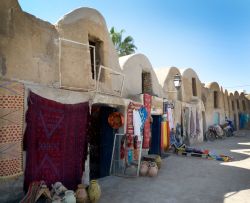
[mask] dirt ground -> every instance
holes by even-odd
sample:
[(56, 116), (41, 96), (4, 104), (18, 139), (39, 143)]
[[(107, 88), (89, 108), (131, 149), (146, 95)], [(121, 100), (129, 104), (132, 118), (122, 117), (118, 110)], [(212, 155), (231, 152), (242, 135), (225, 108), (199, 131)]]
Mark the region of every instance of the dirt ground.
[[(100, 203), (128, 203), (132, 202), (141, 203), (189, 203), (222, 203), (243, 203), (250, 202), (250, 131), (239, 131), (236, 136), (212, 142), (205, 142), (196, 146), (205, 149), (210, 149), (215, 153), (228, 155), (234, 157), (233, 162), (223, 162), (192, 157), (178, 156), (173, 154), (162, 160), (162, 166), (157, 177), (153, 178), (146, 177), (130, 178), (125, 178), (110, 176), (99, 180), (102, 190), (102, 194)], [(0, 182), (0, 203), (6, 202), (10, 203), (18, 202), (23, 195), (22, 188), (23, 178), (21, 178), (6, 182)]]
[(158, 203), (192, 203), (219, 203), (223, 202), (228, 203), (243, 203), (250, 202), (250, 131), (239, 131), (235, 137), (226, 138), (225, 140), (217, 140), (213, 142), (205, 142), (196, 146), (205, 149), (211, 149), (214, 153), (230, 155), (235, 159), (231, 162), (222, 162), (214, 160), (209, 160), (200, 158), (171, 155), (167, 158), (163, 159), (162, 166), (157, 177), (153, 178), (145, 177), (133, 178), (133, 179), (110, 176), (100, 180), (102, 191), (101, 203), (109, 203), (107, 202), (118, 203), (136, 202), (147, 203), (151, 202)]

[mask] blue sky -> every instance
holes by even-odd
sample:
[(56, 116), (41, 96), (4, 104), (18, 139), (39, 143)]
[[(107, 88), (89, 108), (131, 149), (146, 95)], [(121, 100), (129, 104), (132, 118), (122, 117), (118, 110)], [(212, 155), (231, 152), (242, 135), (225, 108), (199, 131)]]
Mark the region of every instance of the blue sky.
[(216, 81), (224, 87), (231, 87), (229, 89), (244, 89), (250, 92), (250, 1), (246, 0), (127, 0), (125, 1), (103, 0), (18, 0), (23, 10), (52, 23), (56, 23), (62, 16), (78, 7), (91, 7), (100, 11), (106, 20), (108, 28), (114, 26), (117, 30), (126, 29), (125, 35), (130, 35), (135, 39), (135, 44), (138, 48), (137, 52), (145, 54), (151, 62), (154, 68), (175, 66), (179, 68), (193, 68), (198, 74), (202, 82), (206, 82)]

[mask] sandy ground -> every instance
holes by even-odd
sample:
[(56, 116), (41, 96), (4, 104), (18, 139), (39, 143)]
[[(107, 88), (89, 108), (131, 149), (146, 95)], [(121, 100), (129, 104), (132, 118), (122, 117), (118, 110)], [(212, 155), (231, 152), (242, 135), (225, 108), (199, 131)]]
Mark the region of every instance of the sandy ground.
[(147, 203), (151, 202), (158, 203), (200, 203), (204, 202), (211, 203), (219, 203), (223, 202), (228, 203), (238, 203), (250, 202), (250, 131), (239, 131), (235, 137), (226, 138), (225, 140), (217, 140), (213, 142), (206, 142), (196, 146), (206, 149), (209, 149), (216, 153), (221, 153), (235, 157), (234, 161), (225, 163), (213, 160), (208, 160), (200, 158), (172, 155), (167, 158), (163, 159), (162, 166), (157, 177), (153, 178), (146, 177), (132, 178), (121, 178), (112, 176), (99, 180), (102, 188), (102, 194), (101, 203), (106, 203), (110, 202), (115, 203), (138, 202)]
[[(235, 137), (226, 138), (225, 140), (217, 140), (213, 142), (206, 142), (196, 146), (205, 149), (209, 149), (216, 153), (221, 153), (235, 157), (234, 161), (229, 163), (192, 157), (178, 156), (173, 154), (162, 160), (162, 167), (157, 177), (153, 178), (146, 177), (130, 178), (123, 178), (112, 176), (107, 177), (99, 180), (102, 190), (102, 194), (100, 203), (124, 203), (128, 202), (145, 203), (185, 203), (218, 203), (224, 202), (227, 203), (238, 203), (250, 202), (250, 131), (239, 131)], [(23, 195), (22, 191), (23, 177), (7, 182), (0, 182), (0, 203), (6, 202), (10, 203), (18, 202)]]

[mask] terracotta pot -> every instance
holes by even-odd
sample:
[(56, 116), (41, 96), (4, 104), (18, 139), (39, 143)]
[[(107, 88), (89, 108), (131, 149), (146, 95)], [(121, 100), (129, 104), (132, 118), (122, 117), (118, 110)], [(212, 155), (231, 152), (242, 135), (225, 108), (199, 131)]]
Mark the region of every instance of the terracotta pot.
[(155, 162), (151, 162), (149, 167), (148, 174), (150, 177), (154, 177), (157, 176), (158, 172), (158, 168), (156, 163)]
[(88, 195), (86, 190), (83, 184), (79, 184), (78, 187), (78, 189), (76, 191), (76, 202), (79, 203), (86, 203), (88, 199)]
[(148, 172), (149, 167), (148, 162), (144, 161), (141, 163), (140, 170), (140, 175), (142, 176), (146, 176)]
[(90, 184), (88, 188), (88, 192), (89, 198), (91, 202), (92, 203), (97, 203), (99, 201), (101, 194), (101, 189), (99, 185), (97, 180), (91, 180)]

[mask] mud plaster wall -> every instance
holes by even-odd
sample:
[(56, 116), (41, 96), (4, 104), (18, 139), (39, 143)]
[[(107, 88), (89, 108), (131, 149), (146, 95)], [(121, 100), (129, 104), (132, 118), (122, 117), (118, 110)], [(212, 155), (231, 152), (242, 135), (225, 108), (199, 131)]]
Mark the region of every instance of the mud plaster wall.
[[(32, 82), (57, 88), (59, 87), (59, 38), (66, 38), (88, 44), (88, 36), (100, 40), (102, 44), (102, 65), (106, 66), (114, 70), (121, 72), (119, 65), (117, 54), (111, 41), (109, 35), (104, 19), (98, 12), (93, 9), (85, 8), (78, 9), (72, 12), (59, 21), (57, 27), (51, 24), (22, 11), (16, 0), (2, 0), (0, 3), (0, 76), (10, 79), (14, 79)], [(88, 89), (93, 86), (93, 81), (91, 75), (90, 56), (88, 48), (79, 48), (75, 46), (67, 46), (63, 43), (62, 56), (63, 60), (60, 60), (60, 67), (66, 68), (64, 78), (65, 83), (69, 86), (80, 88)], [(105, 80), (107, 89), (118, 89), (113, 87), (122, 83), (116, 79), (108, 78)]]
[(21, 79), (43, 84), (52, 85), (58, 81), (58, 71), (57, 67), (58, 59), (58, 48), (55, 39), (58, 39), (58, 33), (54, 26), (31, 15), (22, 11), (17, 2), (13, 0), (9, 1), (3, 0), (0, 3), (0, 45), (1, 71), (0, 75), (10, 79)]
[(174, 100), (172, 101), (178, 100), (182, 101), (182, 91), (183, 87), (181, 85), (180, 89), (177, 90), (175, 86), (174, 87), (174, 82), (173, 80), (175, 75), (177, 74), (181, 75), (180, 71), (177, 68), (173, 67), (172, 66), (169, 71), (164, 82), (163, 88), (164, 96), (165, 97), (169, 100)]
[[(191, 69), (186, 69), (182, 74), (182, 101), (185, 102), (190, 102), (194, 100), (201, 100), (201, 88), (202, 86), (200, 81), (195, 71)], [(192, 78), (195, 78), (196, 80), (196, 88), (197, 96), (193, 96), (192, 85)]]
[[(98, 42), (99, 46), (98, 52), (100, 57), (101, 61), (98, 61), (98, 64), (111, 68), (114, 70), (121, 72), (118, 60), (118, 56), (115, 50), (109, 35), (104, 18), (102, 17), (100, 13), (93, 9), (87, 8), (79, 8), (70, 13), (66, 15), (58, 22), (56, 26), (59, 32), (61, 38), (63, 38), (79, 42), (85, 44), (89, 44), (89, 40), (92, 41)], [(74, 86), (78, 86), (83, 87), (93, 88), (94, 82), (91, 75), (90, 63), (90, 54), (88, 46), (78, 45), (63, 41), (62, 53), (61, 67), (66, 73), (64, 74), (68, 77), (63, 79), (66, 84), (70, 84), (72, 79), (74, 80)], [(102, 78), (101, 81), (105, 83), (108, 88), (112, 88), (112, 83), (116, 84), (108, 74), (101, 74)], [(70, 61), (65, 60), (74, 58), (74, 54), (77, 49), (81, 56), (82, 57), (77, 57), (77, 61), (73, 63)], [(68, 64), (72, 64), (69, 70)], [(70, 72), (74, 69), (75, 73)]]
[(147, 57), (142, 54), (135, 54), (130, 56), (122, 57), (120, 59), (120, 63), (122, 68), (125, 75), (125, 81), (123, 97), (127, 97), (130, 98), (134, 96), (132, 95), (138, 95), (142, 93), (142, 73), (143, 71), (148, 72), (151, 74), (152, 84), (152, 91), (153, 95), (160, 97), (164, 96), (163, 95), (162, 91), (162, 87), (160, 86), (157, 78), (153, 68)]
[(229, 116), (230, 112), (229, 105), (230, 105), (229, 102), (228, 92), (226, 90), (223, 94), (223, 98), (224, 106), (225, 116), (229, 117), (230, 115)]
[[(225, 121), (224, 101), (224, 95), (219, 86), (218, 83), (211, 83), (203, 90), (206, 101), (205, 104), (206, 114), (206, 118), (207, 128), (211, 125), (215, 124), (214, 123), (214, 115), (217, 113), (219, 113), (219, 120), (220, 124), (224, 123)], [(218, 98), (217, 102), (218, 107), (216, 108), (214, 108), (214, 92), (217, 91), (217, 98)]]

